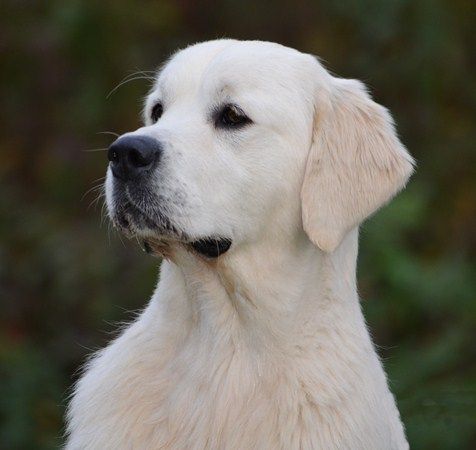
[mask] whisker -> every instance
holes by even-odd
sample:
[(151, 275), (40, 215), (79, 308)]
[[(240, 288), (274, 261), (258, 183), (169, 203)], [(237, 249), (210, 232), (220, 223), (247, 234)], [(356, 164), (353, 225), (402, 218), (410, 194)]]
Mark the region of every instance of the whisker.
[(94, 185), (86, 191), (82, 196), (80, 200), (81, 203), (89, 193), (102, 189), (104, 189), (104, 181), (106, 177), (102, 176), (97, 179), (94, 180), (90, 183)]
[(115, 92), (122, 86), (132, 81), (146, 79), (144, 80), (151, 81), (152, 81), (151, 77), (141, 76), (143, 75), (140, 76), (130, 77), (122, 81), (116, 86), (107, 94), (106, 99), (109, 99), (111, 95)]
[(141, 75), (150, 79), (154, 79), (155, 80), (156, 71), (152, 71), (136, 70), (138, 71), (134, 71), (125, 76), (121, 81), (125, 80), (126, 79), (131, 78), (135, 76)]
[(117, 233), (118, 237), (119, 237), (120, 241), (122, 244), (125, 249), (126, 247), (126, 246), (122, 238), (121, 233)]
[(96, 148), (92, 149), (85, 149), (81, 151), (83, 152), (96, 152), (105, 151), (109, 149), (107, 148)]
[(81, 198), (80, 201), (81, 203), (84, 200), (87, 195), (93, 192), (97, 191), (103, 187), (103, 185), (101, 184), (92, 187), (85, 192)]
[(108, 222), (108, 231), (107, 229), (108, 242), (109, 248), (111, 245), (111, 222)]
[(96, 209), (98, 205), (100, 200), (105, 196), (101, 195), (100, 195), (88, 205), (88, 211), (91, 207), (92, 208)]
[[(108, 218), (107, 209), (107, 205), (106, 201), (104, 201), (101, 210), (101, 219), (100, 226), (102, 227)], [(109, 234), (109, 229), (111, 226), (111, 221), (109, 221), (108, 224), (108, 232)]]
[(96, 207), (99, 201), (99, 200), (105, 198), (105, 191), (103, 190), (100, 191), (102, 192), (99, 192), (96, 198), (91, 201), (87, 208), (88, 211), (90, 207), (94, 205)]
[(91, 183), (95, 183), (101, 181), (105, 181), (106, 177), (107, 176), (104, 176), (100, 177), (92, 181), (91, 182)]
[(120, 134), (110, 131), (103, 131), (95, 133), (98, 134), (103, 134), (112, 135), (116, 137), (116, 138), (120, 137)]

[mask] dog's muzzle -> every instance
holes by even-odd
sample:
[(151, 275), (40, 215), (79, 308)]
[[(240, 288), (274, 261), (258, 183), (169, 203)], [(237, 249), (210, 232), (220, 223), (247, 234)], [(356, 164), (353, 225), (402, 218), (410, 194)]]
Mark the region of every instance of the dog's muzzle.
[[(197, 253), (208, 258), (216, 258), (225, 253), (230, 249), (232, 243), (231, 239), (223, 237), (203, 237), (194, 240), (187, 237), (186, 233), (180, 232), (173, 226), (168, 218), (159, 210), (147, 212), (138, 207), (138, 203), (144, 203), (143, 196), (151, 194), (146, 187), (149, 177), (156, 168), (160, 161), (162, 153), (162, 147), (159, 141), (150, 137), (142, 135), (131, 135), (118, 138), (110, 147), (108, 151), (108, 158), (115, 184), (114, 193), (116, 204), (116, 210), (112, 220), (129, 236), (140, 234), (141, 228), (157, 232), (157, 239), (151, 239), (143, 240), (143, 247), (146, 252), (155, 255), (165, 255), (168, 249), (167, 238), (181, 242)], [(133, 198), (137, 196), (142, 197), (140, 201)]]

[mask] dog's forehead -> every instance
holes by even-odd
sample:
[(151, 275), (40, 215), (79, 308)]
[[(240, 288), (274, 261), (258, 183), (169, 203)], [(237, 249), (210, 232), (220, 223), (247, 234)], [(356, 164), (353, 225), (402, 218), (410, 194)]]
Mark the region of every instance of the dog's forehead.
[(171, 88), (175, 85), (179, 86), (185, 84), (195, 81), (200, 78), (206, 68), (215, 57), (226, 48), (230, 46), (237, 41), (227, 40), (217, 40), (196, 44), (179, 51), (174, 54), (159, 74), (158, 79), (159, 87), (166, 87)]
[(216, 40), (194, 45), (178, 52), (165, 66), (159, 74), (154, 90), (161, 92), (163, 96), (174, 97), (202, 88), (216, 90), (231, 84), (235, 85), (246, 84), (247, 88), (258, 87), (265, 88), (274, 83), (282, 83), (282, 79), (286, 79), (288, 83), (292, 81), (299, 81), (307, 74), (302, 69), (302, 63), (305, 55), (293, 49), (275, 43), (255, 41)]

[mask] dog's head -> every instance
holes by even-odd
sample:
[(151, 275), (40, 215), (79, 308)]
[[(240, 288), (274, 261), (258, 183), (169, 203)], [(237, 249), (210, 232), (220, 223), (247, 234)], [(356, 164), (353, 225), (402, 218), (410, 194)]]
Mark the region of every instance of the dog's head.
[(254, 243), (265, 235), (288, 240), (304, 229), (311, 240), (323, 251), (332, 252), (347, 233), (389, 199), (404, 185), (412, 170), (412, 159), (396, 136), (391, 118), (385, 109), (372, 101), (360, 82), (332, 77), (315, 58), (276, 44), (254, 41), (219, 40), (195, 45), (179, 52), (160, 71), (144, 108), (144, 127), (120, 137), (110, 146), (106, 190), (108, 209), (113, 222), (129, 235), (134, 235), (160, 248), (177, 244), (213, 258), (234, 247)]

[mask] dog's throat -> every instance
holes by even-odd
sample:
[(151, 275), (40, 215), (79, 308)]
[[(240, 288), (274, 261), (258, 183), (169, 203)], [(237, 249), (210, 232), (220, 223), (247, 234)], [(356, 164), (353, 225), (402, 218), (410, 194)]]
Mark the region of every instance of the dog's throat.
[(209, 258), (216, 258), (228, 251), (232, 243), (231, 239), (225, 238), (204, 238), (193, 242), (190, 244), (195, 251), (200, 254)]

